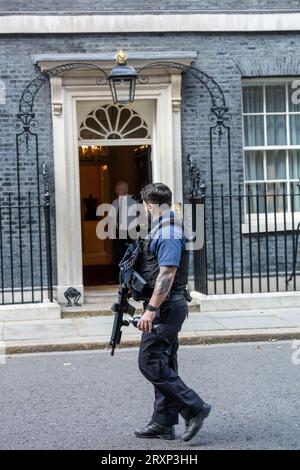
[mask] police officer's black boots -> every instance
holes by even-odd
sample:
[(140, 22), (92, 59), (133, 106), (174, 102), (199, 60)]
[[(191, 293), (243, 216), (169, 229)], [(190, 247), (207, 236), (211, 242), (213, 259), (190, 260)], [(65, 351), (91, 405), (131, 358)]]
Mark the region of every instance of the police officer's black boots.
[(208, 416), (211, 410), (211, 405), (205, 403), (203, 406), (202, 410), (188, 421), (186, 421), (186, 428), (182, 438), (185, 442), (189, 441), (191, 439), (198, 433), (202, 426), (204, 421)]
[(136, 437), (141, 438), (157, 438), (167, 440), (174, 440), (175, 438), (175, 431), (174, 426), (164, 426), (154, 422), (150, 422), (145, 428), (136, 429), (134, 432)]

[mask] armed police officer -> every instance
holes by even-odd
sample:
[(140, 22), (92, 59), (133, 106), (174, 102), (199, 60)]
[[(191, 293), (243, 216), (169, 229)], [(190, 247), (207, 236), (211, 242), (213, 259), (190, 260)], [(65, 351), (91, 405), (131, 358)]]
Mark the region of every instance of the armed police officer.
[[(178, 220), (170, 209), (172, 202), (172, 194), (170, 189), (162, 183), (155, 183), (146, 185), (140, 193), (151, 224), (151, 230), (143, 241), (141, 251), (136, 269), (147, 282), (148, 290), (143, 297), (145, 311), (138, 324), (138, 328), (143, 331), (139, 355), (139, 368), (145, 378), (153, 384), (155, 393), (154, 409), (150, 423), (143, 428), (135, 430), (135, 435), (140, 438), (175, 439), (174, 425), (178, 424), (179, 413), (185, 420), (186, 428), (183, 437), (184, 442), (190, 440), (200, 429), (204, 420), (210, 412), (211, 406), (204, 402), (195, 391), (188, 387), (182, 380), (178, 374), (177, 356), (178, 344), (178, 334), (188, 313), (188, 292), (186, 288), (188, 277), (188, 252), (186, 248), (182, 222)], [(158, 323), (162, 325), (157, 333), (152, 332), (153, 323)]]

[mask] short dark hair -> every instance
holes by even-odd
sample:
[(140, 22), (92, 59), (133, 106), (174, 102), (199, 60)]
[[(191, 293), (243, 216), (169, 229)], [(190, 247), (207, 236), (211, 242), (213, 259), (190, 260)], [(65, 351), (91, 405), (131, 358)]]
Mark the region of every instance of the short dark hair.
[(162, 183), (150, 183), (144, 187), (141, 191), (141, 196), (142, 200), (146, 203), (158, 204), (159, 205), (166, 204), (171, 207), (172, 201), (172, 193), (169, 187)]

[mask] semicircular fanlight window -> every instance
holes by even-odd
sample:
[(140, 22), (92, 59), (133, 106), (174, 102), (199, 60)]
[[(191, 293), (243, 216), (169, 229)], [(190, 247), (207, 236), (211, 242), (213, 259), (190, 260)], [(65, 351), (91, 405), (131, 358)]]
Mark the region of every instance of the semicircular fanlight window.
[(104, 105), (90, 112), (85, 118), (81, 124), (79, 130), (79, 140), (98, 139), (150, 139), (150, 135), (148, 127), (144, 119), (135, 111), (122, 105), (114, 105)]

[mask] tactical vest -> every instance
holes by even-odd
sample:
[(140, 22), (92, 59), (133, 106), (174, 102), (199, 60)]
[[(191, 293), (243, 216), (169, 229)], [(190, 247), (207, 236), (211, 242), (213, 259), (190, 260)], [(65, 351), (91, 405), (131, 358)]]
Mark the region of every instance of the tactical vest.
[[(158, 264), (157, 255), (154, 253), (150, 253), (150, 244), (153, 239), (159, 230), (166, 226), (179, 224), (181, 231), (182, 229), (182, 222), (171, 217), (170, 219), (161, 222), (154, 226), (145, 239), (141, 241), (141, 250), (135, 265), (134, 267), (137, 272), (145, 279), (147, 283), (143, 289), (142, 293), (138, 293), (132, 292), (133, 297), (137, 300), (148, 300), (151, 298), (155, 285), (156, 279), (160, 269)], [(188, 281), (189, 253), (184, 247), (181, 253), (181, 257), (179, 266), (177, 269), (173, 283), (170, 290), (169, 297), (173, 294), (184, 290)]]

